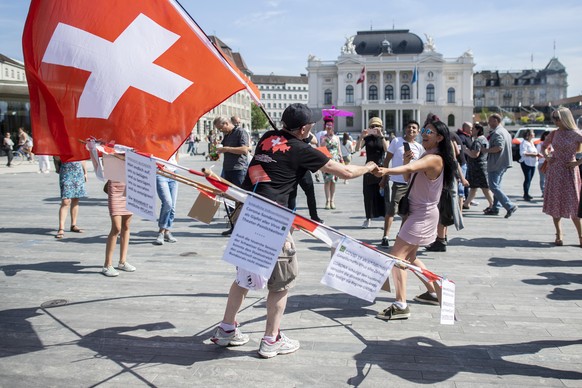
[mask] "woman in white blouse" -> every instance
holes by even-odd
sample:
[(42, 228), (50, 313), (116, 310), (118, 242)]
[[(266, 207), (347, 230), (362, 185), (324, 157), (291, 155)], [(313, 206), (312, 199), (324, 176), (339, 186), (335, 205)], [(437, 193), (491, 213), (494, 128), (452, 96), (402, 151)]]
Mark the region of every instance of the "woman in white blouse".
[(520, 155), (521, 157), (519, 161), (524, 175), (523, 189), (524, 193), (523, 198), (526, 201), (531, 201), (532, 198), (529, 194), (530, 185), (538, 163), (538, 158), (539, 154), (533, 142), (534, 134), (533, 130), (528, 130), (525, 134), (522, 142), (520, 146)]

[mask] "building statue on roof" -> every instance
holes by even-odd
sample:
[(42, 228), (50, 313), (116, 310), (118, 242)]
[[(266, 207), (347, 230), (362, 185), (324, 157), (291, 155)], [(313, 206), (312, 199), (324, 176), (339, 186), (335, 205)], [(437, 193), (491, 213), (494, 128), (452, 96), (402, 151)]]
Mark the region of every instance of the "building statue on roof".
[(355, 35), (354, 37), (353, 35), (345, 38), (346, 40), (345, 44), (342, 46), (341, 51), (342, 54), (356, 54), (355, 46), (353, 42), (354, 42)]
[(319, 58), (312, 54), (308, 54), (308, 62), (313, 61), (319, 61)]
[(426, 38), (425, 51), (431, 52), (435, 52), (436, 50), (436, 46), (432, 37), (426, 33), (424, 33), (424, 34)]

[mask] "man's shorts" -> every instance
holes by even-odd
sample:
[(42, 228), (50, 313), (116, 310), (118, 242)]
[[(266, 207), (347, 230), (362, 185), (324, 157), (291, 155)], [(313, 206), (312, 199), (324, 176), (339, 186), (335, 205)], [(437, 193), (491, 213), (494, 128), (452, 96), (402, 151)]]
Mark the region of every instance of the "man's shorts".
[(408, 188), (408, 184), (404, 183), (392, 182), (392, 185), (390, 198), (390, 202), (386, 208), (386, 216), (394, 217), (397, 212), (399, 202), (406, 193)]
[(285, 241), (283, 248), (267, 284), (268, 291), (278, 292), (294, 288), (298, 274), (298, 264), (294, 242), (291, 234), (288, 234)]

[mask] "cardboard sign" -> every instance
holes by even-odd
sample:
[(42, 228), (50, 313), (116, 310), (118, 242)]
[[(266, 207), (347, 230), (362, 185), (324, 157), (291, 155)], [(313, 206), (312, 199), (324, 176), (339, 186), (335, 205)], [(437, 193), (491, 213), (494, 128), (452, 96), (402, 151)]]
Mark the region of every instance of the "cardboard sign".
[(206, 224), (210, 224), (215, 214), (220, 207), (221, 201), (210, 197), (210, 196), (203, 192), (200, 192), (197, 198), (189, 212), (188, 216)]

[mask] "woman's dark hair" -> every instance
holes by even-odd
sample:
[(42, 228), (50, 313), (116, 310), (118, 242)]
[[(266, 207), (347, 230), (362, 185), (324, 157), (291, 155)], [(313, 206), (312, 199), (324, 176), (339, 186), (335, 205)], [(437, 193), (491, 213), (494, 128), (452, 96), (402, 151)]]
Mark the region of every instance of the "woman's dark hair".
[(475, 124), (474, 127), (477, 131), (477, 135), (480, 136), (484, 135), (484, 130), (483, 126), (479, 124)]
[(544, 131), (541, 136), (540, 139), (541, 142), (545, 141), (546, 137), (550, 134), (550, 131)]
[(346, 145), (350, 138), (349, 134), (346, 132), (345, 132), (342, 139), (343, 145)]
[(443, 187), (452, 187), (454, 180), (454, 176), (456, 168), (456, 162), (454, 158), (454, 152), (452, 148), (449, 129), (442, 121), (431, 121), (428, 123), (433, 125), (437, 131), (437, 133), (443, 137), (443, 140), (438, 143), (437, 154), (443, 158)]

